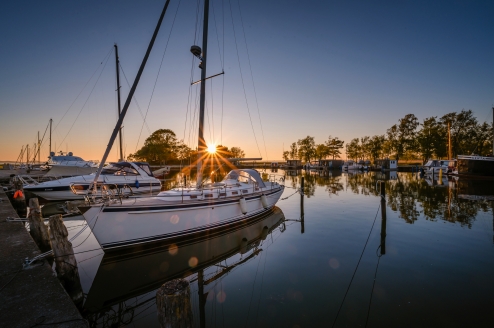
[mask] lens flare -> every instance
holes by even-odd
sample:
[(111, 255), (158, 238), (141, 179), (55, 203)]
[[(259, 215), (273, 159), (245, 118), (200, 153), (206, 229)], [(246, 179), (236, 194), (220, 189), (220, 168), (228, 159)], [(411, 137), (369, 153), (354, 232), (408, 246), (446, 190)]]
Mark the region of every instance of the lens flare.
[(216, 153), (217, 149), (217, 148), (215, 144), (211, 144), (209, 145), (208, 145), (207, 149), (208, 153), (212, 154)]

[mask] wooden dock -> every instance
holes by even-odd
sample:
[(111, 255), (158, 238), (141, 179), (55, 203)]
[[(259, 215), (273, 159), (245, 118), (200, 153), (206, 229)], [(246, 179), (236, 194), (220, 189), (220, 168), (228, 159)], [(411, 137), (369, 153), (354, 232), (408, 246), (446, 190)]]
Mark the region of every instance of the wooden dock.
[(19, 218), (4, 191), (0, 189), (0, 327), (30, 327), (40, 325), (48, 327), (88, 327), (87, 323), (82, 317), (78, 310), (54, 274), (50, 264), (45, 259), (40, 263), (36, 263), (26, 268), (22, 267), (26, 258), (30, 259), (41, 253), (22, 222), (6, 222), (8, 217)]

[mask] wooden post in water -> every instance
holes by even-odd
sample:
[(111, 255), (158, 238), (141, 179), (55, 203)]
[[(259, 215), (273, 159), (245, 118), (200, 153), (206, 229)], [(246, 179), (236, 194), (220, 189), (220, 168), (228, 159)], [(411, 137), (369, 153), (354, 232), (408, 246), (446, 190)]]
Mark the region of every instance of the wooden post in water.
[(83, 295), (77, 264), (71, 242), (67, 240), (68, 232), (62, 220), (62, 216), (60, 214), (49, 217), (50, 236), (56, 267), (57, 276), (69, 295), (76, 305), (81, 304), (83, 300)]
[(40, 249), (44, 252), (51, 249), (50, 238), (48, 228), (44, 223), (44, 221), (42, 217), (41, 210), (39, 203), (38, 198), (31, 198), (29, 201), (29, 213), (28, 218), (30, 226), (30, 234)]
[(385, 245), (386, 233), (386, 196), (385, 185), (385, 181), (381, 181), (380, 185), (381, 205), (382, 220), (381, 225), (381, 245), (380, 249), (381, 255), (385, 255), (386, 251)]
[(193, 314), (190, 299), (190, 288), (188, 280), (178, 278), (164, 283), (158, 290), (156, 294), (156, 303), (160, 327), (165, 328), (171, 327), (184, 328), (193, 327)]
[(300, 205), (301, 211), (301, 218), (300, 216), (301, 224), (301, 231), (302, 235), (305, 231), (304, 218), (304, 178), (302, 175), (301, 180), (301, 201)]

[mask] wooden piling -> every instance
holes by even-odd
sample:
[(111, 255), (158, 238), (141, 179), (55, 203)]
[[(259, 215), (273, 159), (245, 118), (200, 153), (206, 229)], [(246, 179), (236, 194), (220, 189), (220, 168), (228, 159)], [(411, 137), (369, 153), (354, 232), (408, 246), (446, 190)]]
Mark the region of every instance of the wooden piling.
[(165, 328), (185, 328), (192, 327), (193, 320), (193, 316), (190, 298), (190, 289), (189, 282), (184, 279), (174, 279), (162, 285), (158, 290), (156, 294), (156, 303), (160, 327)]
[(83, 300), (83, 295), (77, 264), (71, 242), (67, 240), (68, 232), (62, 220), (62, 216), (58, 214), (49, 217), (50, 234), (50, 238), (55, 260), (57, 276), (69, 295), (76, 305), (81, 304)]
[(30, 234), (40, 249), (40, 250), (44, 252), (51, 249), (50, 236), (48, 231), (48, 227), (44, 223), (44, 221), (42, 217), (41, 210), (38, 199), (36, 198), (31, 198), (29, 201), (29, 213), (28, 218), (30, 226)]
[(301, 215), (300, 219), (301, 223), (301, 231), (302, 235), (305, 231), (304, 218), (304, 178), (302, 175), (301, 180), (301, 201), (300, 203)]
[(381, 181), (380, 187), (381, 201), (381, 211), (382, 215), (381, 228), (381, 245), (380, 250), (382, 256), (386, 253), (385, 241), (386, 237), (386, 196), (385, 185), (385, 181)]

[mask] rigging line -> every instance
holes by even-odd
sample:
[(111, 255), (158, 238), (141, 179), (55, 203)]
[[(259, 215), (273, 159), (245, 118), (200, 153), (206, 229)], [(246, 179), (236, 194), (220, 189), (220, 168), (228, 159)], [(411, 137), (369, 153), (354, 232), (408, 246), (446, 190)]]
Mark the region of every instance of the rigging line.
[[(381, 255), (377, 255), (378, 257), (378, 261), (376, 267), (373, 283), (372, 287), (371, 292), (369, 303), (366, 320), (365, 327), (367, 327), (369, 317), (370, 313), (371, 306), (373, 294), (374, 289), (377, 275), (380, 259), (383, 256)], [(377, 252), (381, 247), (381, 245), (380, 244), (376, 251)]]
[(365, 251), (367, 244), (369, 240), (375, 223), (378, 215), (381, 204), (379, 203), (378, 209), (377, 211), (372, 225), (370, 231), (359, 259), (356, 267), (354, 271), (351, 279), (339, 308), (336, 316), (332, 325), (332, 327), (334, 327), (345, 300), (350, 288), (354, 278), (359, 266), (361, 260)]
[(91, 76), (82, 89), (76, 97), (72, 103), (66, 111), (60, 120), (55, 126), (53, 130), (53, 132), (55, 132), (58, 126), (62, 121), (68, 112), (72, 107), (77, 100), (88, 84), (96, 73), (100, 68), (100, 67), (103, 63), (103, 62), (107, 61), (109, 57), (113, 51), (113, 47), (112, 46), (110, 50), (108, 53), (103, 59), (98, 66)]
[[(255, 283), (257, 278), (260, 262), (261, 264), (261, 260), (262, 252), (260, 258), (259, 256), (259, 261), (257, 266), (256, 273), (254, 278), (252, 290), (250, 299), (249, 304), (246, 321), (245, 326), (246, 327), (247, 327), (249, 315), (250, 314), (250, 310), (253, 296), (255, 287)], [(257, 247), (256, 248), (257, 250)]]
[[(90, 93), (87, 98), (76, 117), (69, 130), (65, 136), (60, 144), (64, 144), (63, 143), (71, 131), (74, 125), (78, 119), (82, 111), (86, 105), (94, 90), (109, 60), (110, 56), (108, 56), (106, 61)], [(113, 48), (112, 51), (109, 53), (113, 52)]]
[(233, 14), (232, 10), (231, 1), (229, 1), (232, 23), (234, 35), (235, 44), (237, 56), (241, 78), (244, 95), (245, 101), (246, 101), (246, 105), (248, 112), (249, 118), (254, 136), (255, 141), (260, 155), (262, 156), (257, 139), (254, 128), (251, 116), (247, 98), (243, 76), (242, 69), (241, 67), (239, 54), (237, 41), (236, 37), (236, 33), (233, 20)]
[[(223, 61), (222, 71), (224, 71), (224, 63), (226, 61), (225, 54), (225, 26), (224, 22), (225, 16), (224, 4), (224, 0), (222, 0), (222, 37), (223, 49), (222, 47), (223, 53), (223, 58), (224, 62)], [(223, 120), (224, 98), (224, 87), (225, 77), (223, 73), (222, 78), (222, 99), (221, 124), (220, 128), (221, 136), (221, 142), (223, 146), (223, 132), (222, 128)]]
[(263, 129), (260, 113), (257, 95), (254, 80), (252, 69), (249, 52), (247, 42), (244, 25), (240, 6), (239, 0), (237, 0), (239, 11), (240, 20), (244, 37), (245, 44), (247, 57), (248, 61), (247, 61), (249, 66), (251, 77), (253, 87), (254, 95), (256, 103), (258, 114), (261, 130), (264, 146), (267, 160), (268, 156), (265, 139)]
[[(266, 247), (266, 252), (264, 258), (264, 263), (263, 272), (261, 278), (260, 292), (259, 297), (256, 314), (255, 325), (257, 327), (259, 311), (259, 305), (260, 307), (262, 293), (263, 283), (264, 274), (266, 269), (267, 256), (267, 252), (269, 247)], [(261, 255), (262, 257), (262, 254)]]
[[(146, 112), (145, 116), (144, 117), (144, 121), (146, 120), (148, 113), (153, 97), (157, 83), (162, 66), (169, 42), (171, 37), (178, 12), (181, 2), (181, 0), (179, 0), (179, 2), (173, 19), (171, 27), (165, 47), (161, 60), (152, 91), (151, 95)], [(139, 144), (140, 139), (144, 125), (144, 122), (143, 122), (136, 145), (136, 147), (135, 151), (137, 152), (137, 148)]]
[(194, 44), (198, 43), (197, 42), (198, 35), (199, 31), (199, 23), (200, 5), (200, 0), (197, 0), (196, 13), (196, 21), (194, 39)]
[[(186, 111), (184, 128), (183, 135), (183, 140), (185, 143), (186, 137), (187, 125), (189, 113), (189, 106), (191, 106), (192, 89), (193, 87), (194, 86), (190, 85), (187, 99), (187, 104)], [(193, 81), (194, 65), (194, 56), (192, 56), (191, 63), (190, 81), (192, 82)]]
[(40, 152), (40, 150), (43, 145), (43, 141), (49, 126), (49, 122), (45, 130), (45, 131), (41, 140), (37, 140), (36, 144), (38, 145), (39, 142), (39, 147), (36, 147), (36, 153), (34, 155), (32, 163), (34, 164), (35, 161), (37, 156)]
[(215, 137), (214, 116), (214, 108), (213, 85), (213, 81), (212, 79), (210, 84), (211, 86), (211, 109), (212, 127), (212, 133), (213, 139), (211, 140), (215, 141)]
[(207, 121), (209, 133), (210, 135), (210, 139), (212, 139), (211, 134), (211, 129), (212, 131), (210, 120), (209, 113), (210, 111), (208, 109), (208, 104), (206, 101), (205, 108), (205, 112), (207, 113), (205, 113), (207, 117)]
[(214, 6), (215, 8), (214, 3), (212, 7), (212, 8), (214, 24), (216, 33), (217, 42), (219, 55), (220, 63), (221, 63), (221, 67), (224, 68), (223, 61), (221, 56), (221, 52), (219, 39), (217, 25), (215, 13)]
[[(151, 133), (150, 129), (147, 123), (144, 118), (144, 114), (143, 114), (139, 104), (136, 98), (135, 93), (132, 99), (133, 99), (138, 109), (141, 116), (141, 117), (145, 123), (147, 128), (148, 132)], [(120, 60), (119, 62), (119, 66), (124, 76), (126, 82), (129, 88), (131, 87), (126, 76), (122, 66), (121, 65)]]

